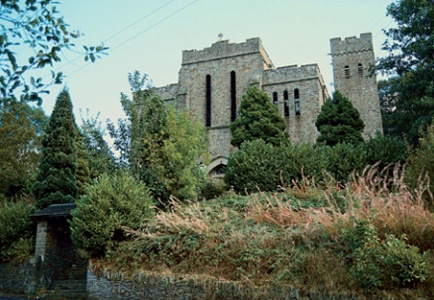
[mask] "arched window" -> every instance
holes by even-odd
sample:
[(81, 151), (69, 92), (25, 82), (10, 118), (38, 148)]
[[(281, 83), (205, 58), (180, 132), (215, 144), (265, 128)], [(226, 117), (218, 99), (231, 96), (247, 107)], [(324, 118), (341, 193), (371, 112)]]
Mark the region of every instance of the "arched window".
[(210, 75), (206, 75), (206, 102), (205, 121), (205, 125), (206, 127), (210, 127), (211, 125), (211, 77)]
[(289, 102), (288, 91), (286, 90), (285, 89), (283, 93), (284, 103), (284, 115), (285, 117), (289, 117)]
[(361, 63), (359, 63), (358, 66), (358, 75), (359, 77), (363, 77), (363, 67)]
[(344, 68), (345, 78), (348, 79), (350, 78), (350, 69), (348, 65), (347, 64)]
[(230, 79), (231, 105), (231, 121), (234, 121), (236, 118), (236, 112), (237, 108), (236, 103), (236, 75), (235, 71), (232, 71), (230, 74)]
[(294, 91), (294, 99), (295, 111), (295, 115), (299, 115), (301, 114), (300, 103), (300, 97), (299, 90), (297, 87)]
[(277, 105), (278, 103), (278, 93), (277, 92), (273, 92), (272, 96), (273, 98), (273, 104)]

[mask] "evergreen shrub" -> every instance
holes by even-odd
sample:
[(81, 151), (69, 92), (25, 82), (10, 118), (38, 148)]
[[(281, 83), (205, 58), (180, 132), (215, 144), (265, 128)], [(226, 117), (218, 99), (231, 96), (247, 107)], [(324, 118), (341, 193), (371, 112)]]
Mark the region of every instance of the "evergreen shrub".
[(323, 149), (327, 158), (327, 164), (326, 171), (338, 182), (344, 184), (350, 180), (353, 172), (357, 173), (362, 171), (366, 166), (366, 161), (364, 148), (363, 144), (354, 145), (350, 144), (338, 144), (333, 147), (324, 146)]
[(392, 164), (404, 163), (408, 156), (408, 148), (406, 144), (401, 140), (395, 137), (386, 137), (378, 133), (375, 137), (370, 139), (365, 143), (366, 159), (366, 163), (369, 165), (373, 165), (378, 163), (378, 168), (380, 172), (386, 167)]
[(339, 91), (335, 91), (332, 99), (327, 99), (323, 106), (315, 122), (315, 125), (320, 133), (317, 139), (317, 143), (332, 146), (342, 143), (355, 144), (353, 145), (360, 144), (364, 142), (363, 138), (361, 134), (364, 128), (364, 124), (357, 109), (354, 108), (350, 100), (342, 95)]
[(214, 199), (221, 196), (227, 189), (227, 187), (224, 181), (224, 179), (212, 179), (208, 178), (206, 179), (205, 179), (201, 187), (200, 196), (201, 198), (209, 200)]
[(281, 153), (280, 148), (267, 143), (260, 139), (257, 140), (247, 141), (242, 144), (240, 150), (232, 154), (228, 162), (224, 179), (226, 184), (237, 192), (255, 192), (259, 190), (264, 191), (277, 191), (280, 180), (280, 174), (283, 164), (281, 158)]
[(122, 241), (127, 239), (127, 230), (136, 230), (143, 227), (147, 219), (152, 218), (154, 214), (153, 203), (149, 192), (144, 184), (135, 180), (131, 174), (125, 172), (112, 175), (103, 174), (93, 182), (92, 186), (88, 189), (87, 194), (80, 199), (77, 203), (77, 208), (71, 212), (72, 217), (71, 226), (72, 237), (73, 241), (77, 247), (84, 250), (92, 256), (97, 256), (104, 255), (106, 250)]
[(288, 143), (289, 139), (284, 119), (279, 113), (276, 105), (273, 105), (268, 95), (255, 86), (253, 86), (248, 89), (241, 102), (239, 111), (239, 115), (230, 125), (232, 136), (231, 144), (236, 147), (240, 147), (245, 141), (252, 141), (257, 139), (261, 139), (275, 146)]
[(68, 90), (63, 90), (58, 96), (52, 113), (50, 117), (48, 126), (42, 141), (42, 155), (37, 176), (36, 181), (33, 187), (33, 192), (37, 200), (36, 205), (37, 209), (43, 209), (55, 203), (73, 203), (77, 196), (78, 191), (76, 175), (77, 165), (77, 155), (76, 140), (78, 132), (74, 117), (72, 104)]
[(328, 159), (325, 152), (322, 147), (317, 147), (308, 143), (303, 144), (294, 146), (290, 144), (281, 147), (281, 152), (282, 159), (280, 163), (282, 170), (282, 177), (281, 175), (282, 184), (286, 186), (302, 181), (305, 176), (317, 182), (321, 181), (324, 175), (324, 171), (326, 168)]
[(34, 241), (32, 237), (33, 230), (32, 223), (29, 217), (31, 211), (31, 207), (26, 201), (10, 202), (4, 200), (0, 200), (0, 261), (21, 260), (31, 255)]

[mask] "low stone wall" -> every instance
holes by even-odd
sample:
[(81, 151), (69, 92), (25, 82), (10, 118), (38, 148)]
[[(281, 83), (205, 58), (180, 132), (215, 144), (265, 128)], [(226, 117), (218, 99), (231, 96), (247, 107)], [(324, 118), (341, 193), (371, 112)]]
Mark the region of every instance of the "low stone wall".
[(149, 299), (158, 300), (175, 299), (184, 300), (203, 299), (210, 300), (215, 299), (236, 300), (253, 299), (318, 300), (358, 300), (356, 296), (345, 294), (333, 294), (325, 292), (300, 291), (290, 287), (255, 288), (243, 286), (229, 282), (223, 282), (213, 279), (206, 279), (186, 278), (157, 274), (141, 274), (127, 278), (120, 274), (102, 272), (98, 275), (94, 274), (89, 267), (86, 278), (86, 293), (76, 293), (70, 284), (58, 293), (54, 290), (40, 291), (33, 290), (38, 284), (33, 281), (37, 260), (32, 259), (22, 264), (0, 264), (0, 296), (34, 296), (38, 295), (48, 299), (81, 299), (98, 300), (102, 299), (109, 300), (126, 299), (130, 300)]
[(299, 291), (290, 287), (286, 288), (277, 287), (271, 288), (256, 288), (241, 286), (228, 282), (221, 282), (214, 280), (176, 278), (169, 276), (142, 274), (132, 278), (125, 278), (119, 274), (103, 274), (97, 276), (89, 270), (87, 278), (87, 288), (88, 298), (93, 300), (102, 299), (112, 300), (113, 299), (151, 299), (155, 300), (176, 299), (184, 300), (201, 299), (209, 300), (214, 299), (236, 300), (255, 299), (315, 300), (357, 300), (358, 298), (354, 296), (345, 294), (334, 294), (323, 292), (305, 292)]
[(35, 283), (33, 281), (34, 277), (34, 273), (36, 269), (36, 260), (32, 259), (20, 264), (18, 263), (0, 263), (0, 295), (10, 295), (14, 294), (21, 295), (31, 294), (34, 293), (33, 288)]

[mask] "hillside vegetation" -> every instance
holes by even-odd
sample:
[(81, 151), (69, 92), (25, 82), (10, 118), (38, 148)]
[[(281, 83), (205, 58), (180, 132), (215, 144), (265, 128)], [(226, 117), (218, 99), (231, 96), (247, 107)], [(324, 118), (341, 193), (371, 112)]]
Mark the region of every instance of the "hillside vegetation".
[(434, 295), (434, 256), (432, 250), (434, 246), (434, 215), (427, 208), (423, 195), (427, 190), (423, 180), (415, 191), (410, 191), (403, 181), (401, 169), (396, 167), (391, 178), (378, 179), (376, 170), (372, 168), (353, 178), (353, 182), (343, 189), (333, 181), (329, 181), (326, 188), (318, 188), (312, 181), (304, 180), (291, 189), (285, 189), (280, 193), (268, 193), (258, 192), (243, 197), (230, 191), (217, 199), (209, 201), (182, 203), (173, 199), (168, 210), (158, 212), (143, 230), (128, 230), (132, 238), (107, 251), (105, 257), (94, 261), (94, 267), (129, 274), (149, 271), (182, 276), (212, 277), (219, 281), (229, 281), (248, 286), (291, 286), (300, 290), (342, 292), (382, 298), (392, 296), (396, 299), (432, 299)]

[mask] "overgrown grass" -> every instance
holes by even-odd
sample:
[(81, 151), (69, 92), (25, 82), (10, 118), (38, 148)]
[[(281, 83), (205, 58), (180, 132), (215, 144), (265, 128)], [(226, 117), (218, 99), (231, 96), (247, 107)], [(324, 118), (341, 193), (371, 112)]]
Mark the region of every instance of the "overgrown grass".
[(245, 196), (229, 192), (216, 200), (183, 204), (173, 199), (168, 210), (159, 212), (144, 231), (129, 231), (135, 240), (120, 244), (117, 249), (112, 249), (97, 265), (130, 273), (149, 271), (212, 277), (224, 281), (231, 281), (251, 286), (292, 286), (302, 290), (312, 290), (382, 295), (391, 295), (398, 299), (408, 299), (415, 297), (434, 298), (434, 258), (432, 250), (434, 246), (434, 214), (428, 209), (423, 197), (427, 189), (426, 182), (421, 181), (417, 190), (409, 190), (403, 180), (403, 169), (396, 167), (391, 178), (380, 178), (376, 169), (369, 169), (353, 178), (352, 182), (344, 188), (331, 181), (320, 189), (306, 178), (294, 187), (281, 193), (269, 194), (260, 192)]

